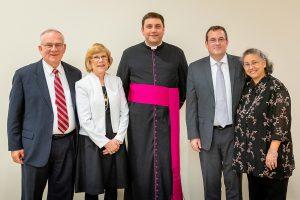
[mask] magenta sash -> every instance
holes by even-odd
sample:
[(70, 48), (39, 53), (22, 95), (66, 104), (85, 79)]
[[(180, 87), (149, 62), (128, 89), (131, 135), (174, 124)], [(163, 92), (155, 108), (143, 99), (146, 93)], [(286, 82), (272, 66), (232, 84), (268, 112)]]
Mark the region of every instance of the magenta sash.
[(172, 200), (182, 200), (183, 198), (181, 183), (180, 170), (180, 159), (179, 136), (179, 93), (178, 88), (170, 88), (162, 86), (142, 84), (138, 84), (130, 83), (130, 89), (128, 99), (131, 102), (139, 103), (144, 104), (149, 104), (163, 106), (169, 106), (169, 112), (171, 128), (171, 155), (172, 175), (173, 175), (172, 179), (173, 183), (172, 194)]

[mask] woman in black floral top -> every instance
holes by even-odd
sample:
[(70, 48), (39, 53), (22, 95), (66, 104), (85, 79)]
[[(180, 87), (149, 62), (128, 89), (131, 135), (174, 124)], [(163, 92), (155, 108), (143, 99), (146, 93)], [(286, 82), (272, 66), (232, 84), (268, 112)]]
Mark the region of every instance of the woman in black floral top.
[(245, 72), (248, 77), (237, 111), (235, 126), (235, 136), (234, 151), (233, 168), (240, 173), (247, 173), (249, 185), (249, 196), (250, 200), (266, 199), (286, 199), (288, 180), (295, 168), (291, 134), (290, 130), (291, 126), (291, 102), (289, 94), (284, 85), (277, 79), (270, 75), (273, 71), (273, 67), (266, 56), (260, 50), (254, 49), (249, 49), (244, 52), (242, 59)]

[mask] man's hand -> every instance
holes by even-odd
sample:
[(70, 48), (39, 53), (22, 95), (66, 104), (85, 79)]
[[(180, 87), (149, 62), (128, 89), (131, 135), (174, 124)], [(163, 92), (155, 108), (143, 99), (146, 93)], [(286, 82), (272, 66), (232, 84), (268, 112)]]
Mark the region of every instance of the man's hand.
[(11, 156), (14, 162), (21, 164), (23, 164), (24, 154), (24, 149), (19, 149), (21, 150), (11, 151)]
[(115, 153), (119, 150), (120, 144), (118, 140), (114, 139), (110, 140), (104, 147), (106, 148), (103, 150), (103, 154), (105, 155), (108, 154), (112, 154), (111, 155)]
[(193, 139), (190, 141), (192, 149), (197, 152), (200, 152), (201, 150), (201, 143), (200, 138), (196, 138), (194, 139)]

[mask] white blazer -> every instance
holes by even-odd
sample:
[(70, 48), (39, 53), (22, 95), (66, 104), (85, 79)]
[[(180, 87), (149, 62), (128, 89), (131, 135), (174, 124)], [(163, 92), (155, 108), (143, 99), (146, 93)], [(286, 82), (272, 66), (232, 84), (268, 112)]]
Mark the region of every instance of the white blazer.
[[(92, 141), (101, 149), (109, 140), (106, 136), (105, 106), (103, 93), (100, 81), (98, 77), (93, 73), (91, 72), (83, 78), (76, 82), (75, 86), (76, 92), (76, 103), (77, 109), (80, 125), (80, 129), (79, 134), (89, 136)], [(124, 91), (122, 86), (122, 82), (120, 78), (109, 74), (105, 74), (104, 80), (107, 93), (109, 99), (111, 119), (113, 132), (117, 133), (115, 137), (118, 141), (123, 142), (127, 130), (129, 119), (128, 111), (128, 107)]]

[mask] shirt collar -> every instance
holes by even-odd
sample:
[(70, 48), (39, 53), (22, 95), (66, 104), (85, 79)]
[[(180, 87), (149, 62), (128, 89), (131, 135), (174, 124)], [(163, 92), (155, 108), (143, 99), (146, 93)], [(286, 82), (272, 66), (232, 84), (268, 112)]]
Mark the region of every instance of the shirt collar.
[(210, 60), (211, 66), (217, 65), (215, 64), (219, 62), (223, 63), (228, 64), (227, 54), (225, 54), (223, 58), (219, 61), (214, 60), (210, 55)]
[[(51, 75), (53, 71), (54, 68), (46, 62), (43, 60), (42, 59), (43, 65), (43, 67), (45, 71), (46, 71), (48, 75)], [(60, 74), (64, 74), (64, 70), (61, 63), (60, 63), (58, 67), (56, 68), (59, 72)]]

